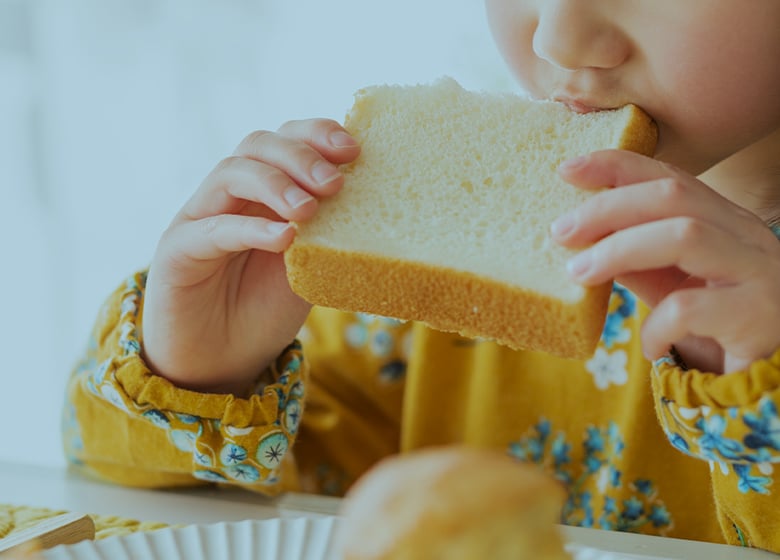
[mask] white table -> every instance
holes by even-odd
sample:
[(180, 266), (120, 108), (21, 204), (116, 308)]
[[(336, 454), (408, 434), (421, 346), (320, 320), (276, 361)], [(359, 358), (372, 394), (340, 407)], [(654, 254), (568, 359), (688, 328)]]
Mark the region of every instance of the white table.
[(306, 515), (331, 515), (336, 513), (340, 501), (335, 498), (297, 494), (291, 494), (274, 499), (236, 488), (221, 488), (207, 487), (182, 490), (147, 490), (122, 487), (90, 480), (67, 469), (0, 462), (0, 503), (106, 515), (115, 515), (138, 520), (178, 524), (208, 523)]
[[(174, 524), (212, 523), (222, 521), (239, 521), (247, 519), (267, 519), (276, 517), (329, 516), (337, 513), (340, 499), (300, 494), (290, 494), (273, 499), (239, 489), (229, 488), (205, 488), (181, 490), (145, 490), (125, 488), (89, 480), (64, 468), (52, 468), (0, 462), (0, 503), (29, 506), (96, 514), (115, 515), (145, 521), (154, 521)], [(611, 552), (636, 555), (637, 559), (648, 557), (682, 560), (780, 560), (780, 556), (756, 550), (665, 538), (570, 527), (563, 527), (564, 533), (569, 541)]]

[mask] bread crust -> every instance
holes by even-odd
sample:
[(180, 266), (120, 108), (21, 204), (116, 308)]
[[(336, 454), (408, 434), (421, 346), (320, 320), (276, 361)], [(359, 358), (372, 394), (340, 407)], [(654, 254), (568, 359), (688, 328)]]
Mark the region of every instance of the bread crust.
[(635, 105), (629, 105), (630, 113), (630, 120), (624, 131), (619, 141), (619, 149), (631, 151), (650, 157), (654, 155), (658, 137), (658, 131), (657, 126), (649, 115)]
[(583, 359), (591, 356), (603, 329), (612, 282), (588, 288), (582, 300), (572, 304), (528, 290), (510, 286), (466, 272), (415, 262), (362, 253), (344, 251), (322, 246), (293, 244), (284, 255), (292, 290), (305, 299), (323, 306), (354, 312), (367, 312), (409, 320), (421, 321), (438, 330), (456, 332), (465, 336), (487, 338), (515, 349), (546, 351), (562, 357)]

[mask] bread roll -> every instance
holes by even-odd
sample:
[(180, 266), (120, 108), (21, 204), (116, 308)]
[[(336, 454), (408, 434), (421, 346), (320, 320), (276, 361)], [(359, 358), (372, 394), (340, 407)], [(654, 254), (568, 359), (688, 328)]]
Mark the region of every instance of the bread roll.
[(346, 181), (339, 195), (323, 201), (313, 221), (297, 224), (297, 237), (285, 255), (291, 289), (313, 304), (424, 322), (436, 329), (494, 340), (510, 347), (544, 351), (564, 357), (583, 358), (592, 354), (603, 327), (611, 283), (587, 289), (571, 281), (564, 266), (573, 253), (550, 240), (549, 223), (593, 194), (562, 182), (556, 168), (565, 159), (602, 149), (621, 148), (652, 155), (657, 132), (650, 118), (634, 105), (611, 111), (576, 114), (560, 103), (533, 101), (520, 96), (466, 91), (450, 78), (429, 85), (372, 87), (360, 90), (344, 125), (363, 147), (357, 161), (341, 167)]
[(523, 464), (497, 452), (461, 447), (441, 447), (390, 458), (379, 463), (356, 483), (345, 497), (342, 511), (343, 519), (336, 537), (337, 557), (347, 560), (466, 560), (480, 559), (501, 560), (561, 560), (570, 558), (563, 546), (562, 535), (557, 525), (565, 494), (561, 486), (533, 465)]

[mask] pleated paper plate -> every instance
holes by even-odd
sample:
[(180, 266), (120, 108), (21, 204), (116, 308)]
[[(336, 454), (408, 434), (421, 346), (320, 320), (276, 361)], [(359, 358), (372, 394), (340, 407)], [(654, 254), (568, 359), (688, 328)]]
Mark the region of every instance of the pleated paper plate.
[[(59, 546), (44, 552), (43, 556), (48, 560), (340, 560), (333, 538), (339, 522), (339, 517), (324, 516), (320, 517), (281, 518), (187, 526), (106, 538), (98, 541), (83, 541), (74, 545)], [(566, 546), (573, 560), (668, 560), (670, 557), (648, 554), (628, 554), (607, 552), (571, 542)]]
[(96, 541), (83, 541), (74, 545), (59, 546), (44, 552), (46, 560), (261, 560), (325, 560), (333, 557), (330, 551), (336, 517), (310, 518), (302, 517), (195, 525), (108, 538)]

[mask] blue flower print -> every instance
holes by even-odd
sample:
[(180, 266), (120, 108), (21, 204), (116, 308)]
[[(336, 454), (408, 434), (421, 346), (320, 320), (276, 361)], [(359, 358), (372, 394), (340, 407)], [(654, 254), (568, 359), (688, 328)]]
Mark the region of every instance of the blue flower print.
[(613, 297), (617, 295), (620, 299), (621, 303), (615, 312), (623, 318), (628, 318), (634, 315), (636, 310), (636, 296), (620, 284), (614, 283), (612, 290)]
[(220, 459), (223, 465), (236, 465), (245, 461), (248, 455), (246, 449), (233, 443), (229, 443), (222, 447), (220, 454)]
[(635, 521), (644, 515), (644, 507), (643, 503), (633, 496), (630, 498), (623, 501), (623, 508), (622, 517), (630, 521)]
[(750, 464), (734, 464), (733, 469), (739, 478), (738, 489), (743, 493), (747, 493), (750, 491), (756, 492), (760, 494), (768, 494), (770, 493), (767, 487), (771, 484), (772, 480), (770, 478), (762, 476), (754, 476), (750, 474), (751, 466)]
[(300, 402), (296, 399), (292, 399), (286, 404), (284, 415), (284, 426), (290, 434), (296, 434), (301, 418), (301, 407)]
[(613, 466), (609, 466), (609, 477), (608, 481), (611, 486), (615, 488), (619, 488), (621, 484), (622, 472)]
[(129, 412), (128, 406), (125, 402), (124, 398), (117, 388), (112, 385), (106, 383), (99, 387), (100, 396), (114, 406), (125, 412)]
[(646, 527), (655, 527), (655, 533), (663, 535), (671, 529), (673, 522), (652, 481), (647, 479), (638, 479), (624, 483), (620, 463), (626, 445), (616, 422), (610, 422), (606, 427), (588, 426), (583, 434), (581, 446), (582, 454), (576, 452), (577, 460), (572, 461), (572, 446), (563, 431), (553, 433), (553, 427), (549, 421), (543, 418), (529, 430), (528, 435), (508, 445), (509, 454), (521, 460), (543, 464), (552, 469), (554, 477), (567, 487), (568, 497), (563, 509), (561, 521), (568, 525), (639, 532)]
[(536, 430), (539, 435), (540, 440), (546, 441), (549, 436), (551, 432), (551, 422), (546, 419), (542, 419), (535, 426)]
[(723, 436), (726, 426), (726, 422), (722, 416), (713, 413), (708, 419), (698, 418), (696, 425), (703, 433), (698, 442), (703, 454), (709, 459), (718, 461), (722, 458), (729, 460), (740, 460), (743, 449), (742, 445), (737, 441)]
[(228, 477), (234, 480), (246, 483), (254, 483), (260, 478), (259, 471), (253, 466), (245, 464), (238, 464), (226, 468), (225, 471)]
[(669, 439), (672, 445), (679, 450), (689, 454), (690, 449), (687, 442), (680, 434), (676, 433), (671, 433), (673, 434), (669, 434)]
[(602, 339), (603, 343), (606, 348), (611, 348), (614, 343), (624, 343), (630, 340), (631, 333), (630, 329), (624, 327), (625, 319), (616, 313), (612, 313), (607, 316), (602, 334)]
[(625, 288), (615, 283), (612, 288), (612, 292), (610, 302), (610, 308), (614, 307), (612, 302), (619, 302), (614, 311), (611, 311), (606, 318), (604, 329), (602, 333), (601, 342), (605, 348), (610, 348), (616, 343), (624, 343), (630, 341), (631, 331), (624, 326), (626, 320), (634, 315), (636, 310), (636, 297)]
[(129, 355), (138, 354), (140, 351), (140, 342), (137, 340), (136, 329), (133, 323), (128, 322), (121, 325), (120, 330), (120, 337), (117, 344), (123, 349), (125, 355)]
[(661, 505), (653, 505), (650, 513), (647, 518), (652, 522), (653, 526), (657, 527), (661, 527), (668, 526), (671, 521), (670, 515), (668, 511), (665, 506)]
[(601, 468), (604, 463), (601, 459), (593, 455), (590, 455), (585, 458), (584, 462), (585, 468), (586, 473), (590, 474), (597, 473)]
[(387, 356), (392, 351), (394, 342), (393, 338), (387, 331), (379, 330), (374, 336), (371, 341), (371, 349), (373, 354), (380, 357)]
[(634, 485), (639, 492), (647, 496), (651, 495), (654, 490), (653, 489), (652, 482), (648, 480), (644, 479), (638, 479), (634, 481)]
[(281, 387), (274, 387), (273, 390), (277, 396), (278, 408), (280, 416), (282, 414), (286, 406), (287, 395)]
[[(719, 466), (725, 476), (732, 470), (736, 475), (735, 484), (741, 493), (755, 492), (766, 495), (773, 480), (766, 475), (771, 474), (780, 446), (780, 421), (775, 403), (765, 397), (758, 402), (756, 409), (742, 412), (738, 407), (730, 407), (724, 410), (724, 415), (712, 413), (708, 406), (692, 409), (679, 406), (669, 399), (661, 399), (662, 424), (669, 440), (673, 446), (687, 454), (706, 459)], [(740, 430), (740, 421), (751, 430), (740, 441), (726, 436), (727, 431)]]
[(193, 472), (193, 476), (198, 479), (203, 480), (220, 483), (223, 482), (227, 482), (228, 479), (223, 475), (219, 473), (213, 471), (207, 470), (196, 470)]
[(564, 434), (560, 433), (555, 439), (552, 444), (552, 454), (554, 459), (554, 463), (557, 468), (570, 462), (569, 454), (571, 446), (566, 442)]
[(368, 344), (370, 349), (375, 355), (380, 357), (386, 355), (391, 351), (395, 343), (395, 341), (392, 331), (400, 325), (402, 321), (392, 318), (385, 317), (364, 313), (357, 313), (353, 316), (358, 321), (347, 326), (345, 332), (345, 337), (349, 345), (358, 348)]
[(519, 442), (514, 442), (510, 444), (509, 454), (524, 461), (540, 462), (543, 456), (544, 447), (550, 432), (550, 423), (547, 419), (542, 419), (533, 427), (536, 433), (536, 437), (528, 437)]
[(194, 457), (195, 463), (202, 466), (209, 467), (214, 466), (211, 458), (208, 454), (200, 452), (196, 449), (194, 452)]
[(594, 452), (599, 452), (604, 450), (604, 440), (600, 430), (590, 425), (586, 430), (586, 438), (583, 445), (587, 453), (591, 454)]
[(100, 385), (104, 382), (106, 374), (110, 369), (113, 373), (112, 365), (113, 367), (113, 358), (109, 358), (99, 364), (99, 365), (94, 371), (91, 376), (91, 380), (96, 387)]
[(154, 409), (145, 411), (141, 415), (157, 426), (164, 429), (168, 429), (170, 426), (170, 422), (166, 416), (160, 410)]
[(605, 514), (615, 513), (617, 512), (617, 508), (615, 499), (610, 497), (605, 497), (604, 503), (603, 510)]
[(768, 398), (763, 398), (759, 405), (759, 414), (745, 413), (743, 417), (744, 422), (752, 431), (743, 439), (744, 443), (748, 448), (753, 449), (770, 448), (776, 450), (780, 450), (780, 420), (776, 406), (774, 402)]
[(174, 445), (181, 451), (190, 452), (194, 450), (196, 441), (196, 435), (192, 432), (184, 430), (170, 430), (169, 436)]
[(289, 443), (287, 437), (281, 432), (273, 432), (264, 438), (259, 445), (256, 454), (257, 461), (264, 467), (270, 470), (278, 468), (283, 458), (287, 451)]
[(368, 330), (366, 326), (362, 321), (348, 326), (345, 332), (345, 338), (350, 347), (359, 348), (365, 345), (368, 340)]
[(301, 360), (299, 356), (293, 356), (287, 363), (285, 366), (285, 371), (287, 372), (296, 373), (300, 371)]
[(197, 416), (186, 414), (180, 413), (176, 413), (175, 416), (179, 421), (185, 424), (195, 424), (200, 422), (201, 418)]
[(406, 363), (401, 360), (393, 360), (383, 365), (380, 369), (379, 376), (381, 380), (387, 383), (392, 383), (403, 379), (406, 372)]
[(594, 523), (592, 501), (592, 497), (591, 493), (587, 491), (582, 491), (579, 496), (579, 504), (586, 516), (580, 521), (579, 526), (589, 528), (593, 527)]
[(618, 425), (614, 422), (610, 422), (607, 430), (608, 438), (612, 443), (614, 448), (614, 452), (617, 456), (621, 455), (624, 448), (624, 443), (619, 430)]
[(300, 399), (304, 397), (305, 392), (303, 383), (300, 381), (296, 381), (292, 386), (289, 393), (291, 397)]

